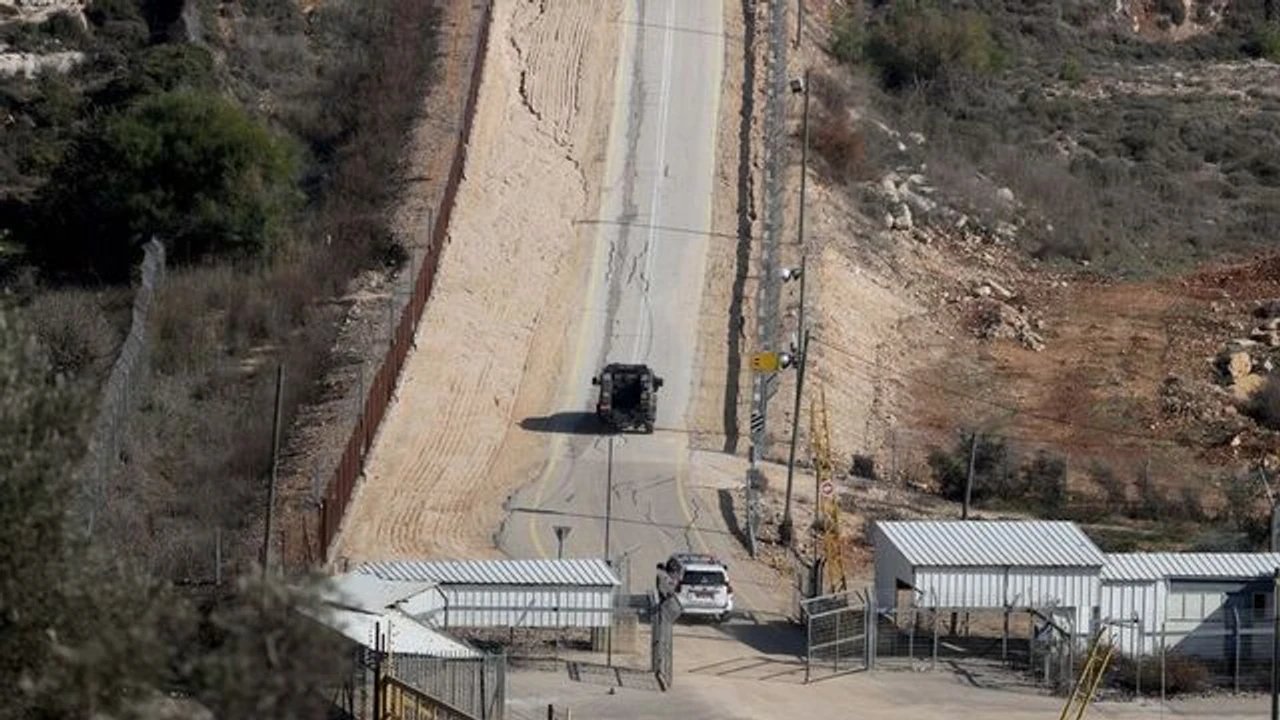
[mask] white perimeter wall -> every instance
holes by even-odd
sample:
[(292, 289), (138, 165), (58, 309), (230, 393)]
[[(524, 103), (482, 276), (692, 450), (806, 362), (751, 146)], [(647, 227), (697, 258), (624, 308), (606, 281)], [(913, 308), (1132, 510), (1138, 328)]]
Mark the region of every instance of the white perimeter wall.
[[(1158, 648), (1160, 627), (1165, 618), (1167, 587), (1165, 581), (1114, 581), (1102, 581), (1100, 589), (1099, 616), (1103, 622), (1114, 623), (1110, 625), (1112, 637), (1121, 653), (1130, 656), (1153, 653)], [(1141, 620), (1138, 624), (1131, 622), (1135, 615)]]
[(446, 601), (443, 611), (437, 611), (431, 618), (437, 627), (448, 628), (477, 627), (609, 627), (613, 603), (613, 588), (604, 587), (478, 586), (441, 585)]

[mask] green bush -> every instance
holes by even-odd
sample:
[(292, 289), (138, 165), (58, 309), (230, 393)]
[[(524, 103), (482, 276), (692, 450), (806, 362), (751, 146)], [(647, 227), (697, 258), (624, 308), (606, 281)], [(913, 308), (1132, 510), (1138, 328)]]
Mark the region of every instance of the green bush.
[(143, 20), (140, 3), (136, 0), (94, 0), (86, 9), (86, 17), (91, 24), (101, 27), (111, 22), (138, 22)]
[(96, 104), (103, 106), (121, 106), (146, 96), (186, 88), (211, 91), (216, 88), (215, 66), (212, 55), (205, 47), (187, 43), (163, 43), (145, 48), (130, 61), (127, 74), (112, 81), (95, 97)]
[(828, 50), (831, 55), (841, 62), (852, 64), (862, 62), (865, 43), (866, 42), (864, 20), (857, 11), (861, 3), (855, 3), (833, 10), (830, 44)]
[(875, 24), (869, 32), (865, 50), (866, 58), (879, 69), (883, 84), (890, 89), (899, 89), (951, 78), (957, 75), (984, 73), (998, 68), (1003, 62), (1003, 57), (991, 34), (988, 21), (984, 15), (970, 11), (950, 12), (941, 10), (929, 3), (918, 0), (895, 3), (887, 17)]
[(171, 263), (192, 263), (216, 256), (235, 258), (255, 257), (271, 249), (300, 199), (296, 182), (298, 159), (294, 147), (225, 99), (212, 93), (182, 90), (149, 97), (123, 112), (108, 117), (80, 140), (56, 173), (43, 200), (41, 227), (26, 238), (30, 252), (46, 270), (90, 274), (116, 281), (126, 278), (142, 241), (155, 234), (169, 246)]
[(1245, 52), (1254, 57), (1267, 59), (1276, 62), (1280, 62), (1280, 30), (1270, 27), (1261, 27), (1253, 30), (1246, 41), (1244, 47)]

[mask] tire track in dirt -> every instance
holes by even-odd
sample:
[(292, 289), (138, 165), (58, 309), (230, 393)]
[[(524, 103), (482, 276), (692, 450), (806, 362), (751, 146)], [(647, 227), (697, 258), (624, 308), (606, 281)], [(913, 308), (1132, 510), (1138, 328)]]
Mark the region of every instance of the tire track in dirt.
[(595, 108), (583, 99), (605, 81), (583, 74), (589, 63), (612, 66), (611, 57), (595, 58), (610, 46), (601, 38), (615, 30), (606, 21), (612, 8), (592, 0), (546, 3), (499, 0), (495, 8), (491, 43), (483, 77), (468, 161), (435, 291), (421, 323), (394, 402), (379, 433), (335, 545), (334, 557), (354, 562), (396, 558), (497, 555), (491, 538), (501, 519), (503, 500), (523, 478), (513, 473), (502, 474), (496, 460), (511, 437), (514, 408), (529, 404), (518, 395), (526, 385), (541, 389), (555, 385), (549, 368), (529, 352), (539, 328), (558, 329), (547, 308), (562, 309), (560, 285), (573, 261), (578, 233), (571, 223), (589, 199), (574, 141), (588, 131)]

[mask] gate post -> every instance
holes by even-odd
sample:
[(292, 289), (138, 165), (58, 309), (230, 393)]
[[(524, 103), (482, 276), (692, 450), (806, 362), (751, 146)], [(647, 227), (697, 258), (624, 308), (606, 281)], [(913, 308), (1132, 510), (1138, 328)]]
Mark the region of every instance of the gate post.
[(833, 657), (833, 672), (838, 674), (839, 665), (840, 643), (841, 638), (840, 619), (842, 612), (839, 608), (834, 612), (835, 624), (835, 639)]
[(878, 627), (878, 616), (874, 606), (870, 600), (870, 594), (868, 600), (864, 605), (864, 665), (868, 671), (874, 669)]

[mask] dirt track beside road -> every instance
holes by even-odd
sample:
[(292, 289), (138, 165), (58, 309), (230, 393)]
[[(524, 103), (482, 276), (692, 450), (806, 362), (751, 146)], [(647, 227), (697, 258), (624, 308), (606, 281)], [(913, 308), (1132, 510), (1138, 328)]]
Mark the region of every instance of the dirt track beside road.
[(520, 431), (516, 424), (532, 408), (546, 408), (558, 383), (561, 341), (576, 316), (567, 296), (584, 254), (575, 222), (594, 201), (597, 136), (607, 130), (614, 50), (611, 6), (589, 0), (536, 4), (500, 0), (496, 5), (469, 156), (435, 290), (417, 332), (415, 349), (406, 363), (395, 402), (384, 421), (332, 554), (353, 562), (388, 558), (496, 555), (491, 536), (500, 522), (504, 499), (536, 466), (547, 438)]

